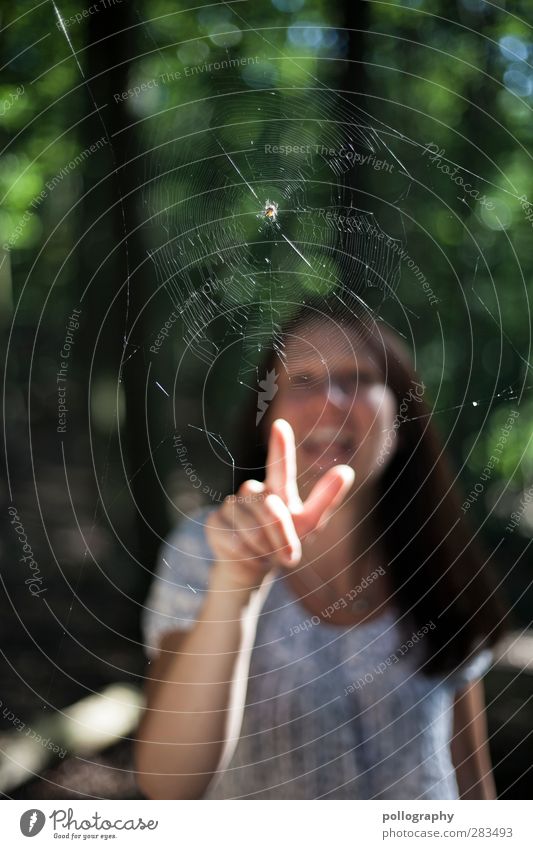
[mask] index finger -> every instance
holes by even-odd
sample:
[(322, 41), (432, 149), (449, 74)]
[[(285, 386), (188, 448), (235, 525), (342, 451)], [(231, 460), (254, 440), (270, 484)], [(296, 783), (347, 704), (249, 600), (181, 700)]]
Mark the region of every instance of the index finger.
[(271, 426), (266, 464), (266, 472), (265, 485), (269, 491), (281, 497), (291, 512), (296, 513), (301, 512), (302, 504), (298, 491), (297, 482), (296, 451), (294, 433), (290, 424), (285, 419), (276, 419)]

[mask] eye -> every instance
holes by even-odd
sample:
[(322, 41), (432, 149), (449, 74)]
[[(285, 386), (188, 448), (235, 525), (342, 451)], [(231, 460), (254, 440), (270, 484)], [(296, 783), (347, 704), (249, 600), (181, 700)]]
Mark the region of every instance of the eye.
[(335, 376), (332, 376), (332, 383), (336, 384), (346, 396), (355, 396), (357, 393), (367, 389), (376, 383), (375, 378), (371, 373), (362, 372), (358, 374), (354, 373)]
[(372, 375), (367, 373), (363, 373), (356, 376), (354, 383), (354, 385), (370, 385), (376, 382), (376, 378)]
[(290, 378), (290, 388), (299, 392), (304, 392), (309, 395), (323, 392), (325, 387), (327, 384), (327, 379), (312, 373), (301, 372), (296, 374)]
[(302, 373), (303, 374), (296, 374), (290, 378), (290, 384), (295, 388), (299, 388), (309, 386), (312, 381), (312, 379), (310, 375)]

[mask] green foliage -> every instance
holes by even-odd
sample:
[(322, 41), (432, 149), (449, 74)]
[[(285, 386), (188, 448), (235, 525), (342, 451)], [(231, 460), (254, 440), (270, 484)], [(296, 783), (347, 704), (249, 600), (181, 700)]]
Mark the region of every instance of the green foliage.
[[(380, 225), (403, 245), (439, 299), (438, 314), (405, 261), (398, 290), (401, 311), (390, 301), (381, 306), (385, 318), (412, 316), (420, 371), (436, 404), (439, 422), (453, 428), (452, 449), (461, 463), (478, 430), (482, 431), (465, 470), (473, 481), (483, 468), (509, 404), (501, 391), (513, 384), (519, 394), (530, 343), (527, 298), (533, 274), (532, 227), (520, 197), (533, 201), (531, 158), (533, 75), (521, 52), (531, 61), (531, 33), (526, 2), (515, 3), (512, 15), (493, 7), (477, 11), (473, 3), (437, 3), (368, 3), (369, 29), (362, 46), (370, 121), (381, 127), (382, 151), (395, 167), (390, 174), (361, 167), (354, 173), (360, 207), (372, 209)], [(266, 144), (315, 146), (331, 136), (335, 128), (314, 120), (319, 93), (357, 84), (358, 64), (345, 64), (346, 38), (334, 28), (343, 26), (343, 8), (321, 0), (292, 5), (261, 0), (253, 4), (219, 5), (195, 9), (183, 0), (147, 0), (137, 3), (127, 86), (142, 89), (125, 99), (125, 108), (136, 130), (131, 156), (139, 156), (138, 205), (147, 218), (141, 236), (145, 256), (167, 237), (177, 240), (183, 232), (209, 232), (209, 226), (238, 227), (252, 264), (258, 259), (253, 246), (260, 239), (258, 215), (265, 200), (297, 205), (302, 198), (287, 198), (255, 152)], [(0, 160), (0, 241), (4, 245), (28, 216), (0, 274), (0, 284), (20, 291), (24, 274), (51, 233), (58, 228), (40, 260), (40, 286), (46, 287), (76, 239), (101, 213), (97, 201), (83, 195), (115, 167), (88, 162), (49, 190), (46, 185), (94, 139), (96, 122), (89, 133), (85, 116), (94, 109), (70, 47), (49, 5), (16, 4), (28, 14), (10, 18), (3, 47), (5, 60), (37, 42), (9, 66), (0, 91), (0, 101), (5, 103), (1, 137), (6, 148)], [(291, 280), (276, 280), (275, 295), (288, 288), (295, 300), (337, 286), (343, 269), (330, 252), (319, 253), (313, 274), (301, 258), (292, 256)], [(533, 461), (529, 442), (532, 407), (525, 404), (493, 477), (505, 481), (519, 473), (527, 484), (533, 476)], [(229, 151), (246, 152), (259, 202), (244, 188), (237, 172), (231, 208), (225, 207), (213, 182)], [(82, 68), (86, 68), (89, 17), (67, 27)], [(65, 266), (58, 303), (67, 309), (79, 284), (75, 265)], [(331, 187), (319, 183), (325, 172), (318, 174), (306, 200), (314, 207), (331, 204)], [(115, 246), (103, 223), (93, 236), (105, 257)], [(466, 194), (443, 167), (457, 172), (492, 208)], [(233, 303), (250, 301), (250, 290), (239, 282), (227, 296)], [(34, 322), (42, 305), (31, 289), (23, 306)], [(57, 4), (65, 20), (80, 12), (78, 2), (63, 0)], [(270, 283), (261, 269), (257, 292), (260, 300), (268, 296)], [(305, 167), (306, 154), (293, 155), (287, 168)], [(207, 165), (201, 181), (190, 163), (196, 158)], [(442, 152), (440, 160), (431, 162), (426, 146)], [(101, 391), (92, 404), (107, 406), (108, 396)], [(101, 106), (105, 125), (114, 103)], [(58, 227), (66, 208), (73, 209), (68, 222)], [(183, 279), (175, 275), (177, 290), (185, 297)], [(470, 361), (470, 332), (476, 349)], [(183, 349), (173, 342), (172, 357)], [(93, 411), (98, 423), (107, 418)], [(105, 41), (100, 50), (113, 50)]]

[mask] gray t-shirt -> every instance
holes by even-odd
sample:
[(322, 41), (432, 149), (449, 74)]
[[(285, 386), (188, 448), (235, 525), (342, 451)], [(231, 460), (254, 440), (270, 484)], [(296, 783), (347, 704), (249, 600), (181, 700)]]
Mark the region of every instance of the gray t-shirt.
[[(217, 770), (203, 799), (457, 799), (458, 790), (449, 747), (453, 718), (454, 692), (485, 673), (494, 658), (489, 648), (473, 653), (467, 662), (447, 676), (428, 676), (419, 672), (424, 636), (434, 624), (411, 632), (410, 640), (399, 634), (399, 611), (390, 608), (374, 620), (354, 626), (334, 625), (311, 616), (278, 571), (262, 591), (263, 597), (255, 616), (249, 615), (248, 651), (243, 650), (232, 687), (232, 706), (226, 746)], [(141, 615), (146, 655), (155, 658), (160, 637), (167, 630), (192, 628), (205, 596), (212, 557), (203, 526), (207, 510), (182, 520), (162, 546), (153, 581)]]

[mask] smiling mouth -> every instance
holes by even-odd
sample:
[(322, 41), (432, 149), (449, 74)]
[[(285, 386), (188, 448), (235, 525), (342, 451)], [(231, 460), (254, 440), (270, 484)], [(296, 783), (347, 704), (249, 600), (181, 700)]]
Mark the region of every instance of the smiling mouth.
[(314, 457), (318, 457), (324, 460), (330, 460), (344, 463), (353, 456), (356, 450), (356, 444), (354, 439), (344, 434), (335, 428), (317, 428), (303, 441), (301, 446), (305, 453)]

